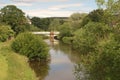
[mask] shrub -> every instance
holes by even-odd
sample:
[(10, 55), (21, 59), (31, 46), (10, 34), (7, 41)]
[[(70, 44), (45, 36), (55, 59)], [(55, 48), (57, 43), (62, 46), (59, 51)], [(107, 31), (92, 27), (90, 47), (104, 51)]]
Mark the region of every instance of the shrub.
[(69, 24), (67, 23), (64, 24), (60, 26), (60, 31), (59, 29), (60, 33), (59, 36), (61, 40), (63, 37), (71, 37), (72, 35), (72, 30)]
[(118, 34), (119, 39), (116, 39), (116, 35), (109, 36), (111, 37), (107, 40), (103, 41), (99, 43), (99, 49), (101, 49), (97, 52), (99, 53), (98, 58), (97, 56), (91, 66), (90, 71), (91, 75), (90, 73), (91, 77), (90, 75), (91, 80), (93, 80), (94, 77), (96, 80), (120, 80), (120, 73), (119, 75), (120, 71), (119, 73), (120, 69), (120, 63), (119, 65), (120, 61), (120, 47), (119, 40), (120, 42), (120, 37), (119, 37), (120, 35)]
[(23, 24), (25, 25), (20, 25), (15, 27), (14, 29), (17, 35), (20, 33), (26, 32), (29, 31), (40, 31), (40, 29), (32, 25), (28, 24)]
[(78, 51), (84, 54), (88, 54), (90, 52), (94, 51), (94, 46), (96, 43), (96, 42), (94, 34), (90, 33), (89, 33), (83, 29), (81, 29), (77, 31), (76, 30), (75, 35), (73, 39), (73, 48), (77, 50), (80, 50)]
[(106, 25), (102, 23), (96, 23), (98, 22), (94, 23), (96, 22), (91, 22), (87, 24), (87, 25), (80, 29), (75, 32), (75, 35), (73, 39), (73, 46), (76, 50), (77, 49), (82, 53), (90, 53), (95, 51), (95, 48), (99, 41), (105, 38), (107, 38), (109, 33), (111, 32), (111, 28)]
[(71, 44), (72, 42), (72, 37), (64, 37), (63, 36), (62, 41), (67, 44)]
[(14, 31), (9, 27), (11, 26), (5, 25), (0, 25), (0, 41), (3, 42), (12, 37), (13, 35), (14, 37)]
[(27, 32), (25, 33), (23, 33), (19, 34), (13, 42), (11, 46), (14, 51), (21, 54), (26, 56), (30, 59), (47, 59), (48, 55), (48, 49), (47, 45), (42, 39), (40, 36), (37, 36)]

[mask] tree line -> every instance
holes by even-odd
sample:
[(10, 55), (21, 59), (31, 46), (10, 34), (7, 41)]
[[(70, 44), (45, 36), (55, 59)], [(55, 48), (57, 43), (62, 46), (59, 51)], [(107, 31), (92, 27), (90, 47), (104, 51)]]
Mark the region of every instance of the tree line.
[(10, 40), (12, 39), (10, 38), (14, 38), (12, 40), (11, 47), (13, 51), (22, 55), (24, 55), (28, 57), (30, 61), (31, 60), (35, 59), (40, 60), (42, 59), (47, 60), (49, 58), (48, 49), (49, 51), (47, 44), (43, 41), (42, 37), (35, 35), (34, 35), (29, 32), (34, 31), (40, 31), (41, 29), (31, 24), (30, 18), (28, 16), (26, 17), (24, 12), (20, 9), (13, 5), (8, 5), (4, 7), (0, 10), (0, 42), (4, 42)]
[[(81, 62), (76, 66), (79, 67), (76, 71), (77, 73), (75, 74), (79, 74), (80, 68), (81, 63), (85, 66), (87, 70), (86, 71), (89, 75), (88, 80), (116, 80), (120, 79), (120, 63), (120, 23), (120, 17), (119, 19), (120, 13), (119, 11), (120, 7), (120, 1), (118, 0), (96, 0), (97, 3), (99, 7), (99, 9), (93, 10), (82, 19), (78, 26), (77, 25), (74, 27), (73, 28), (72, 23), (77, 22), (77, 24), (79, 20), (75, 21), (76, 20), (63, 24), (61, 28), (62, 28), (60, 32), (61, 32), (60, 35), (62, 41), (67, 44), (72, 45), (72, 48), (78, 50), (82, 56), (81, 58)], [(67, 31), (61, 31), (65, 29)], [(80, 80), (79, 78), (78, 76), (78, 80)], [(68, 25), (69, 27), (69, 28), (67, 27)]]
[[(75, 13), (70, 16), (71, 17), (65, 18), (45, 18), (33, 17), (29, 19), (32, 23), (33, 24), (28, 24), (28, 20), (25, 16), (23, 12), (15, 6), (11, 5), (5, 7), (0, 10), (0, 23), (9, 25), (11, 27), (12, 31), (10, 29), (10, 33), (15, 34), (13, 33), (18, 34), (25, 31), (35, 30), (54, 31), (59, 31), (60, 33), (59, 37), (58, 35), (59, 40), (66, 44), (71, 45), (73, 49), (78, 50), (82, 56), (82, 61), (84, 65), (88, 67), (88, 71), (91, 76), (90, 79), (93, 80), (93, 76), (94, 78), (95, 76), (96, 80), (119, 80), (120, 78), (119, 70), (120, 70), (120, 24), (120, 11), (119, 13), (120, 5), (120, 1), (118, 0), (96, 0), (97, 3), (99, 7), (98, 9), (94, 10), (87, 14), (85, 13)], [(18, 12), (14, 11), (13, 9), (18, 10)], [(33, 26), (32, 28), (29, 26)], [(0, 34), (0, 38), (1, 40), (1, 36)], [(25, 36), (28, 35), (27, 33)], [(98, 73), (99, 75), (96, 74)]]

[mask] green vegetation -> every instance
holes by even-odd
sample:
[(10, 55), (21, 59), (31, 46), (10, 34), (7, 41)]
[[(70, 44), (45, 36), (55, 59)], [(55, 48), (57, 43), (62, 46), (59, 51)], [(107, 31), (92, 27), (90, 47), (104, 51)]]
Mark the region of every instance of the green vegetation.
[[(26, 56), (30, 59), (47, 59), (49, 55), (48, 54), (48, 50), (46, 45), (41, 38), (30, 33), (23, 33), (21, 32), (29, 31), (46, 30), (54, 31), (58, 30), (60, 33), (59, 38), (62, 42), (67, 44), (72, 45), (72, 48), (79, 51), (82, 55), (81, 59), (81, 63), (86, 67), (89, 74), (91, 80), (94, 80), (94, 78), (97, 80), (119, 80), (120, 78), (120, 63), (120, 21), (120, 11), (119, 13), (120, 7), (120, 1), (118, 0), (96, 0), (97, 3), (100, 8), (101, 9), (94, 10), (92, 11), (88, 14), (84, 14), (76, 13), (72, 14), (69, 18), (65, 19), (55, 18), (44, 18), (32, 17), (31, 21), (33, 25), (29, 24), (27, 18), (25, 17), (23, 12), (15, 6), (11, 5), (5, 6), (5, 7), (1, 9), (0, 18), (0, 23), (2, 23), (6, 24), (11, 26), (1, 25), (0, 26), (0, 42), (5, 41), (14, 35), (14, 34), (13, 30), (18, 35), (12, 44), (12, 49), (16, 52)], [(0, 74), (0, 79), (10, 80), (14, 80), (19, 77), (18, 76), (24, 79), (25, 80), (32, 80), (32, 72), (28, 73), (29, 71), (23, 69), (25, 68), (24, 64), (26, 64), (24, 57), (22, 57), (15, 53), (11, 51), (10, 47), (6, 46), (8, 44), (2, 43), (0, 44), (5, 46), (0, 46), (1, 47), (0, 62), (4, 67), (0, 67), (3, 71)], [(76, 68), (79, 70), (79, 66)], [(18, 75), (17, 72), (21, 72)], [(107, 9), (102, 9), (105, 7)], [(75, 72), (79, 73), (79, 71)], [(13, 71), (13, 74), (9, 74), (12, 73)], [(16, 59), (17, 56), (17, 61)], [(25, 75), (28, 74), (30, 75)]]
[(31, 18), (31, 20), (32, 24), (40, 29), (45, 31), (48, 30), (50, 23), (52, 19), (48, 18), (44, 18), (35, 17)]
[(61, 25), (59, 30), (60, 32), (59, 39), (61, 40), (65, 37), (71, 37), (72, 35), (72, 29), (68, 23), (63, 23), (65, 24)]
[(29, 33), (23, 33), (19, 34), (13, 42), (11, 46), (12, 46), (12, 49), (16, 52), (26, 56), (30, 59), (47, 59), (48, 57), (48, 49), (47, 44), (44, 44), (46, 43), (42, 40), (43, 39), (39, 37), (41, 36), (37, 36), (33, 34)]
[[(98, 57), (96, 57), (94, 61), (93, 61), (91, 66), (90, 68), (91, 80), (93, 80), (93, 78), (96, 78), (98, 80), (110, 80), (108, 79), (113, 80), (118, 80), (120, 79), (119, 75), (120, 76), (119, 72), (120, 68), (120, 63), (119, 65), (120, 61), (120, 47), (119, 49), (120, 45), (118, 41), (117, 43), (116, 39), (115, 42), (113, 38), (113, 40), (112, 39), (108, 40), (105, 42), (101, 42), (100, 45), (101, 45), (100, 48), (102, 50), (97, 52), (100, 53)], [(112, 36), (111, 36), (112, 38), (114, 37)]]
[[(118, 80), (120, 75), (120, 68), (119, 70), (120, 64), (120, 25), (119, 18), (118, 18), (120, 15), (119, 11), (120, 7), (120, 1), (116, 0), (109, 0), (106, 2), (106, 0), (95, 0), (99, 2), (97, 3), (102, 6), (103, 3), (103, 7), (106, 3), (107, 5), (106, 6), (107, 9), (103, 10), (102, 8), (95, 10), (94, 10), (87, 15), (82, 18), (79, 16), (83, 14), (73, 14), (69, 19), (69, 21), (60, 26), (60, 34), (59, 36), (61, 41), (67, 44), (73, 45), (72, 46), (72, 48), (79, 51), (81, 54), (81, 61), (87, 69), (87, 73), (91, 74), (90, 75), (90, 80), (95, 80), (93, 79), (100, 80)], [(78, 72), (79, 74), (79, 71)]]
[(0, 12), (1, 18), (1, 20), (0, 21), (11, 26), (11, 27), (16, 33), (20, 33), (18, 32), (19, 30), (18, 31), (19, 28), (15, 26), (23, 25), (27, 23), (27, 20), (24, 15), (24, 11), (23, 13), (22, 10), (18, 9), (16, 6), (12, 5), (9, 5), (5, 6), (5, 7), (1, 9), (1, 14)]
[(5, 79), (7, 75), (8, 66), (7, 63), (6, 59), (0, 52), (0, 65), (3, 65), (1, 66), (0, 67), (0, 71), (1, 69), (0, 74), (0, 80), (5, 80)]
[[(24, 56), (22, 56), (25, 55), (29, 58), (31, 59), (35, 58), (46, 59), (48, 58), (48, 49), (45, 43), (41, 38), (30, 33), (24, 33), (22, 32), (37, 31), (41, 30), (39, 28), (34, 26), (35, 25), (30, 24), (30, 19), (26, 17), (25, 16), (24, 12), (15, 6), (13, 5), (8, 5), (4, 7), (0, 10), (0, 66), (0, 80), (36, 80), (35, 74), (31, 69), (29, 66), (28, 62), (27, 64), (28, 59)], [(15, 53), (15, 52), (19, 52), (24, 55), (19, 55), (20, 54)], [(13, 41), (10, 40), (14, 38), (16, 39)], [(12, 44), (12, 48), (11, 50), (11, 46)], [(14, 52), (12, 51), (12, 50), (16, 51)], [(16, 38), (14, 36), (15, 34)]]
[[(105, 14), (103, 9), (97, 9), (97, 10), (94, 10), (88, 14), (87, 16), (85, 16), (82, 21), (81, 25), (82, 27), (89, 23), (89, 22), (99, 22), (101, 23), (107, 21), (107, 19), (106, 18), (109, 17), (107, 16), (107, 17), (105, 16)], [(106, 18), (105, 17), (106, 17)], [(107, 23), (107, 22), (106, 23)]]
[(33, 17), (30, 19), (33, 25), (44, 31), (55, 31), (59, 30), (59, 26), (61, 25), (69, 19), (66, 17), (55, 17), (45, 18)]
[(60, 25), (60, 21), (57, 19), (52, 19), (54, 20), (50, 23), (49, 28), (50, 31), (54, 31), (58, 30), (59, 27), (58, 26)]
[(11, 26), (5, 25), (0, 24), (0, 42), (3, 42), (9, 39), (14, 36), (14, 31), (9, 27)]
[(27, 62), (28, 61), (26, 57), (19, 55), (13, 52), (11, 48), (10, 47), (11, 41), (6, 41), (8, 42), (0, 43), (0, 66), (1, 64), (0, 68), (1, 72), (0, 70), (0, 80), (36, 80), (35, 73), (32, 71)]
[(111, 32), (111, 28), (109, 26), (102, 23), (91, 22), (89, 23), (82, 28), (76, 31), (75, 34), (74, 38), (73, 39), (73, 48), (80, 50), (79, 51), (79, 52), (87, 54), (88, 53), (94, 52), (99, 41), (100, 41), (105, 38), (107, 38), (109, 33)]
[(15, 6), (13, 5), (8, 5), (4, 7), (0, 10), (0, 23), (4, 23), (5, 24), (10, 25), (11, 29), (17, 34), (21, 33), (22, 32), (29, 31), (33, 31), (38, 30), (36, 31), (41, 30), (36, 27), (30, 24), (30, 22), (29, 18), (25, 17), (25, 13), (21, 10)]

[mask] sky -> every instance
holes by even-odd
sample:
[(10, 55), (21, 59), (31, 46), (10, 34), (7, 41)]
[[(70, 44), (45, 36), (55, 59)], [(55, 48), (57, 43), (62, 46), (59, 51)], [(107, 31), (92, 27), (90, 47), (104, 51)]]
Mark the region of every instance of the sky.
[(69, 17), (71, 14), (76, 13), (88, 13), (95, 9), (97, 9), (97, 4), (96, 6), (95, 0), (0, 0), (0, 9), (7, 5), (15, 5), (22, 10), (25, 14), (34, 17), (32, 16), (41, 17)]

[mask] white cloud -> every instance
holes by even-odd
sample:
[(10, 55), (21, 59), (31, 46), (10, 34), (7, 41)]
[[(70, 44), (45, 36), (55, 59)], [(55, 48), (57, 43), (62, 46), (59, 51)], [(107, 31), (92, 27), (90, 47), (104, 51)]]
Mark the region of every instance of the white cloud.
[(32, 4), (28, 3), (8, 3), (10, 4), (4, 3), (0, 3), (1, 8), (2, 7), (7, 5), (11, 5), (22, 6), (32, 6)]
[(30, 2), (28, 3), (39, 2), (60, 2), (69, 1), (67, 0), (12, 0), (10, 1), (17, 2), (22, 2), (27, 3)]
[(34, 4), (26, 3), (11, 3), (12, 5), (21, 6), (32, 6)]
[[(29, 15), (32, 16), (45, 17), (69, 17), (71, 14), (79, 12), (80, 13), (87, 13), (93, 9), (89, 8), (86, 7), (82, 5), (84, 4), (78, 4), (80, 3), (76, 4), (70, 4), (62, 5), (52, 6), (47, 9), (43, 9), (31, 10), (25, 10), (24, 12)], [(61, 10), (64, 8), (70, 8), (73, 7), (71, 8), (75, 7), (79, 7), (79, 9), (77, 10), (71, 10), (67, 9)]]
[(83, 5), (84, 4), (78, 4), (80, 3), (76, 4), (69, 4), (63, 5), (53, 6), (48, 9), (50, 10), (58, 10), (71, 7), (79, 7)]
[[(39, 9), (41, 8), (43, 7), (39, 7), (39, 8), (38, 10), (37, 7), (35, 11), (33, 8), (30, 7), (36, 5), (32, 3), (32, 2), (36, 1), (34, 2), (40, 1), (38, 2), (43, 2), (58, 1), (68, 1), (66, 0), (12, 0), (10, 1), (15, 1), (11, 3), (1, 3), (0, 1), (0, 7), (2, 7), (8, 5), (25, 6), (24, 7), (24, 9), (22, 9), (23, 11), (24, 12), (28, 15), (32, 16), (43, 17), (68, 17), (72, 14), (77, 12), (82, 13), (87, 13), (93, 10), (92, 8), (88, 7), (87, 8), (84, 4), (80, 3), (69, 4), (63, 5), (57, 5), (49, 6), (46, 10), (45, 8), (43, 9)], [(34, 10), (26, 10), (26, 8), (32, 9)], [(14, 2), (16, 1), (22, 1), (20, 2)], [(76, 8), (76, 10), (72, 10), (75, 8)], [(29, 7), (26, 7), (27, 6)]]
[(77, 12), (81, 13), (85, 13), (81, 11), (60, 11), (46, 10), (27, 10), (23, 12), (25, 12), (25, 13), (31, 16), (44, 17), (68, 17), (72, 14)]

